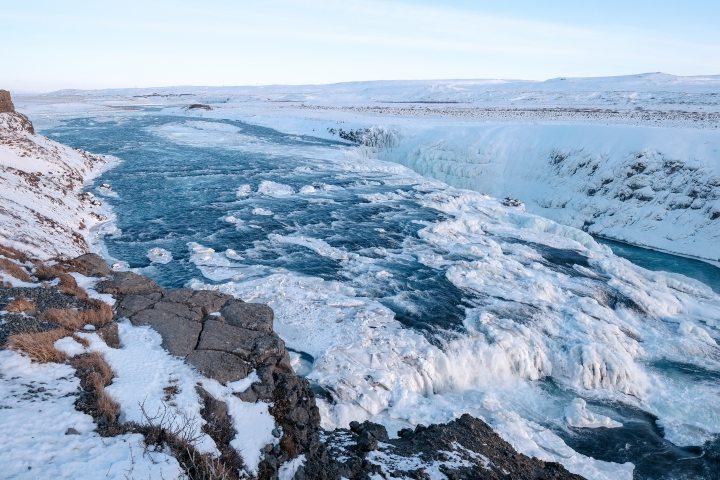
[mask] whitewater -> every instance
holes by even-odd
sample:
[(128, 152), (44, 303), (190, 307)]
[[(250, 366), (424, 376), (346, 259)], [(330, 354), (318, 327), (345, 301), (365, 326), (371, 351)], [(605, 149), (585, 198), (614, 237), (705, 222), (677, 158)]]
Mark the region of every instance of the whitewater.
[[(248, 301), (268, 302), (275, 311), (275, 329), (292, 351), (295, 370), (309, 378), (317, 392), (325, 428), (346, 427), (351, 420), (372, 419), (387, 426), (391, 433), (408, 426), (449, 421), (466, 412), (485, 420), (520, 452), (559, 463), (588, 478), (696, 478), (712, 471), (720, 433), (720, 330), (720, 296), (704, 283), (680, 274), (645, 269), (613, 254), (611, 248), (571, 225), (527, 212), (525, 205), (503, 204), (503, 200), (425, 177), (397, 161), (398, 150), (370, 151), (335, 141), (328, 135), (297, 135), (234, 120), (190, 117), (175, 110), (148, 107), (135, 110), (67, 112), (48, 120), (32, 118), (50, 138), (80, 149), (120, 158), (120, 164), (97, 179), (90, 191), (113, 209), (113, 222), (98, 230), (104, 255), (120, 269), (129, 268), (154, 278), (165, 287), (215, 288)], [(424, 161), (432, 158), (416, 140), (407, 151)]]

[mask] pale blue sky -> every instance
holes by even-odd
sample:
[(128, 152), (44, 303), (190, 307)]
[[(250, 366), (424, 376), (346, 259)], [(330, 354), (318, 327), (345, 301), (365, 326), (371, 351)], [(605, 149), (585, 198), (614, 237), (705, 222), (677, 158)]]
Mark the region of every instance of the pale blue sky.
[(546, 1), (518, 0), (490, 1), (450, 0), (387, 1), (373, 0), (266, 0), (259, 2), (238, 0), (170, 1), (138, 0), (45, 0), (0, 0), (0, 87), (18, 91), (46, 91), (64, 88), (95, 88), (185, 85), (230, 85), (326, 83), (357, 80), (394, 79), (489, 78), (544, 79), (562, 76), (606, 76), (658, 71), (680, 75), (720, 74), (720, 3), (716, 0), (605, 0), (601, 1), (565, 0)]

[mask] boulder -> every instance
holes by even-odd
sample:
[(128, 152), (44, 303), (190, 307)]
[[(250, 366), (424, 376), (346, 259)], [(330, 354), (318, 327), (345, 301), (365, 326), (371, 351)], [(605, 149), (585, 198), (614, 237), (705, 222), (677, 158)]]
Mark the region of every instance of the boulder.
[(229, 325), (213, 320), (207, 320), (204, 325), (197, 350), (212, 350), (228, 352), (237, 355), (245, 360), (249, 360), (258, 339), (264, 336), (262, 333)]
[(274, 312), (268, 305), (257, 303), (246, 303), (234, 299), (227, 302), (220, 312), (228, 325), (266, 333), (273, 333), (273, 326)]
[(96, 332), (100, 337), (109, 347), (114, 348), (120, 348), (121, 345), (119, 337), (118, 326), (116, 322), (112, 322), (96, 330)]
[(201, 307), (204, 315), (217, 312), (229, 301), (234, 298), (230, 295), (224, 294), (216, 291), (208, 290), (200, 290), (194, 292), (191, 297), (187, 301), (188, 304)]
[(162, 288), (153, 280), (147, 277), (130, 272), (116, 272), (111, 280), (100, 282), (96, 288), (103, 293), (109, 293), (115, 295), (143, 294), (157, 292), (162, 292)]
[(186, 303), (193, 294), (194, 290), (187, 288), (180, 288), (176, 289), (170, 289), (164, 290), (162, 295), (163, 301), (178, 303)]
[(152, 307), (162, 296), (158, 293), (154, 293), (147, 295), (128, 295), (120, 302), (116, 310), (116, 317), (120, 318), (123, 317), (129, 317), (141, 311)]
[(200, 322), (204, 318), (200, 307), (194, 307), (179, 303), (166, 302), (163, 297), (162, 301), (155, 303), (153, 309), (165, 311), (189, 320)]
[(174, 355), (185, 357), (192, 352), (197, 344), (198, 338), (203, 327), (200, 322), (189, 320), (169, 312), (156, 309), (149, 309), (140, 312), (130, 318), (133, 325), (141, 325), (148, 324), (162, 336), (162, 347)]
[(187, 362), (196, 367), (201, 374), (207, 377), (212, 378), (223, 384), (236, 381), (247, 377), (250, 369), (248, 364), (237, 356), (226, 352), (210, 350), (194, 350), (186, 358)]
[(80, 273), (86, 276), (95, 277), (108, 277), (111, 275), (111, 271), (104, 259), (98, 255), (92, 253), (88, 253), (75, 258), (73, 262), (75, 269)]

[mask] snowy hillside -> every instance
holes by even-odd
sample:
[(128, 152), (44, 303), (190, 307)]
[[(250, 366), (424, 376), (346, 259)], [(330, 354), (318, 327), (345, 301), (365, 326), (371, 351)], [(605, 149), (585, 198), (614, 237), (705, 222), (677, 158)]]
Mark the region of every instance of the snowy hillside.
[(14, 247), (42, 258), (57, 256), (76, 256), (87, 252), (89, 229), (103, 220), (103, 215), (95, 211), (101, 203), (90, 194), (80, 192), (84, 183), (98, 174), (107, 161), (97, 156), (74, 150), (35, 133), (31, 124), (24, 116), (9, 111), (0, 113), (0, 243)]

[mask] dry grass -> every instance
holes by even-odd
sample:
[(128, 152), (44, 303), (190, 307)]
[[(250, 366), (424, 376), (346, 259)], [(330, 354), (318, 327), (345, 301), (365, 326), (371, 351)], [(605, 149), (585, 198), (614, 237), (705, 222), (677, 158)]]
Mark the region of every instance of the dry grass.
[(24, 262), (27, 260), (27, 255), (20, 251), (11, 247), (3, 245), (0, 245), (0, 255), (17, 260)]
[(9, 312), (16, 313), (25, 313), (31, 315), (37, 314), (37, 308), (34, 304), (23, 297), (18, 297), (5, 307), (4, 309)]
[(11, 349), (24, 353), (33, 360), (40, 363), (55, 362), (61, 363), (67, 359), (67, 355), (54, 347), (55, 341), (65, 337), (69, 333), (64, 329), (56, 329), (46, 332), (38, 332), (17, 334), (10, 336), (7, 342), (7, 346)]
[(85, 348), (89, 347), (90, 342), (87, 338), (81, 337), (76, 334), (72, 334), (72, 338), (79, 343)]
[(65, 273), (65, 269), (59, 264), (48, 266), (40, 262), (34, 262), (35, 270), (32, 274), (40, 280), (48, 280), (58, 278), (61, 274)]
[(176, 458), (188, 477), (193, 480), (235, 480), (239, 478), (238, 474), (243, 465), (242, 458), (238, 455), (236, 460), (237, 464), (228, 465), (222, 459), (207, 453), (200, 453), (197, 448), (199, 437), (196, 433), (197, 419), (180, 412), (173, 412), (165, 402), (164, 409), (151, 416), (146, 411), (143, 404), (141, 408), (145, 421), (143, 425), (138, 425), (137, 431), (145, 436), (145, 444), (168, 449), (172, 456)]
[(60, 273), (58, 276), (60, 282), (57, 288), (60, 291), (69, 295), (71, 295), (83, 300), (87, 300), (89, 298), (85, 290), (79, 287), (75, 279), (72, 275), (65, 273)]
[(70, 308), (54, 309), (48, 309), (40, 315), (40, 319), (55, 322), (70, 330), (80, 330), (86, 325), (92, 325), (96, 327), (101, 327), (110, 322), (113, 317), (113, 312), (111, 307), (100, 300), (97, 304), (98, 309), (74, 310)]
[(91, 409), (95, 412), (94, 416), (104, 416), (112, 423), (117, 422), (119, 405), (104, 391), (105, 387), (111, 384), (114, 373), (101, 354), (97, 352), (87, 354), (79, 355), (72, 359), (71, 363), (81, 376), (81, 384), (85, 387), (90, 387), (94, 394), (94, 398), (91, 404)]
[(11, 261), (6, 258), (0, 258), (0, 269), (6, 272), (13, 277), (24, 282), (31, 282), (30, 276), (26, 270), (21, 266)]

